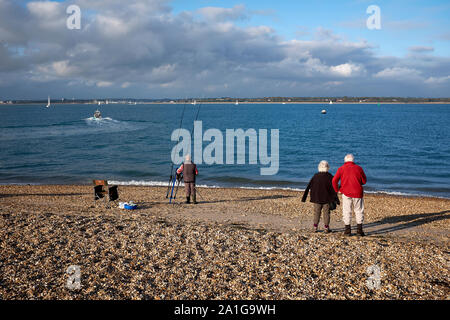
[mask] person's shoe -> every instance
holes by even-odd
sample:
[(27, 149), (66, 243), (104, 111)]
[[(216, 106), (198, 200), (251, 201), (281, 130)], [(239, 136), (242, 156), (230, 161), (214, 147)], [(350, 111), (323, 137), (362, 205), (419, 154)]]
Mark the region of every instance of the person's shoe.
[(330, 233), (333, 231), (328, 227), (330, 226), (325, 226), (325, 230), (324, 228), (325, 232), (326, 233)]
[(349, 236), (351, 236), (351, 226), (349, 225), (345, 225), (344, 235)]
[(193, 203), (195, 204), (199, 203), (196, 201), (196, 195), (193, 195)]
[(186, 199), (186, 203), (189, 204), (190, 202), (190, 196), (187, 196)]
[(365, 236), (365, 233), (363, 231), (362, 224), (357, 224), (357, 235), (360, 236)]

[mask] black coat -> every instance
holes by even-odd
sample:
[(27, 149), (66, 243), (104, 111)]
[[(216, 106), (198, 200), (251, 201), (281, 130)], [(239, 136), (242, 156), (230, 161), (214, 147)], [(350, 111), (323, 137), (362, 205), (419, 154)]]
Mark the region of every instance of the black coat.
[(302, 202), (305, 202), (309, 192), (311, 190), (310, 201), (314, 203), (323, 204), (330, 203), (336, 201), (339, 205), (340, 203), (336, 193), (333, 188), (332, 183), (333, 175), (327, 172), (319, 172), (314, 175), (310, 181), (304, 193), (302, 198)]

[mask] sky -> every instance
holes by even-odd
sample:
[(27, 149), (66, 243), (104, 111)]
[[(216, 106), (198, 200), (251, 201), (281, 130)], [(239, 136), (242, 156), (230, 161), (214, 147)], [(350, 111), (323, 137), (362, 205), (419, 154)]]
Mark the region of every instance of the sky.
[[(199, 97), (342, 96), (450, 97), (450, 1), (380, 1), (350, 0), (336, 1), (202, 0), (86, 0), (54, 1), (0, 0), (0, 100), (17, 99), (44, 99), (49, 95), (53, 98), (176, 98)], [(81, 14), (79, 29), (67, 28), (67, 20), (73, 21), (72, 12), (65, 12), (70, 5), (79, 6)], [(380, 9), (379, 29), (368, 29), (367, 22), (374, 14), (366, 11), (373, 4)]]

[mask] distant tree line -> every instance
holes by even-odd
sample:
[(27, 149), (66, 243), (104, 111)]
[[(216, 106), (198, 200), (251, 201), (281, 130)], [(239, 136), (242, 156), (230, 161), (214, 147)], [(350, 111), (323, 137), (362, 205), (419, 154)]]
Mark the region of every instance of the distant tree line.
[[(269, 102), (276, 103), (293, 103), (297, 102), (328, 103), (331, 101), (334, 103), (450, 103), (450, 98), (428, 98), (406, 97), (358, 97), (344, 96), (342, 97), (270, 97), (248, 98), (227, 97), (213, 98), (201, 98), (173, 99), (169, 98), (159, 99), (149, 99), (117, 98), (111, 99), (107, 98), (99, 99), (52, 99), (52, 104), (64, 103), (67, 104), (73, 103), (74, 104), (115, 104), (119, 103), (123, 104), (146, 103), (190, 103), (194, 101), (198, 103), (234, 103), (237, 101), (241, 103), (249, 102), (258, 103), (265, 103)], [(0, 104), (46, 104), (48, 100), (0, 100)]]

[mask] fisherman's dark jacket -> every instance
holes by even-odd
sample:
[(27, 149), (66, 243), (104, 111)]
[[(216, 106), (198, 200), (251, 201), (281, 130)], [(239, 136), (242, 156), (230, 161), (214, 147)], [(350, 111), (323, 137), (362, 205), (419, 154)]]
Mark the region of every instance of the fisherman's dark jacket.
[(183, 179), (185, 183), (189, 183), (193, 182), (195, 183), (196, 176), (198, 173), (198, 171), (196, 165), (193, 163), (185, 163), (181, 165), (181, 166), (177, 171), (177, 173), (179, 173), (183, 172)]

